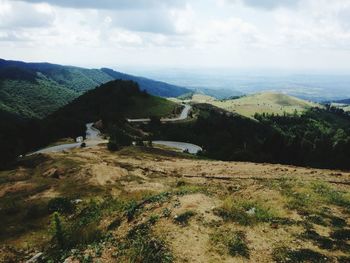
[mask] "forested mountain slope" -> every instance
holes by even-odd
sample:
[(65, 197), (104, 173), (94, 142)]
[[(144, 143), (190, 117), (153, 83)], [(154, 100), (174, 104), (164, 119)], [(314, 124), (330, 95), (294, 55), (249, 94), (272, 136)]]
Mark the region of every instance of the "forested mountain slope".
[(132, 80), (139, 84), (141, 90), (145, 90), (150, 94), (165, 97), (175, 97), (189, 92), (188, 89), (153, 80), (117, 72), (111, 69), (90, 69), (45, 63), (28, 63), (17, 61), (9, 61), (0, 59), (0, 109), (7, 112), (12, 113), (25, 118), (42, 118), (46, 116), (50, 113), (65, 105), (85, 92), (94, 88), (99, 85), (115, 79)]
[(2, 122), (0, 129), (0, 167), (8, 164), (18, 156), (32, 150), (49, 144), (59, 139), (69, 137), (74, 138), (85, 134), (86, 123), (101, 120), (104, 122), (106, 127), (110, 124), (118, 123), (121, 127), (125, 122), (125, 118), (143, 118), (153, 116), (162, 117), (166, 117), (176, 113), (181, 106), (164, 98), (157, 97), (150, 95), (145, 91), (141, 91), (138, 84), (132, 81), (113, 80), (87, 92), (45, 118), (40, 120), (29, 120), (20, 118), (16, 115), (0, 110), (0, 115)]

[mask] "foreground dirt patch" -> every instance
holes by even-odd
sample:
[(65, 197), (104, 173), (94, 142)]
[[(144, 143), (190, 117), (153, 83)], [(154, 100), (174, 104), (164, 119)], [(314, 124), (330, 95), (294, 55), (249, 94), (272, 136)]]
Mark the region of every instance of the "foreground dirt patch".
[[(74, 204), (75, 209), (66, 211), (59, 209), (64, 231), (74, 231), (69, 227), (78, 225), (81, 232), (65, 233), (66, 236), (79, 237), (78, 241), (65, 250), (72, 262), (83, 262), (84, 258), (102, 262), (123, 262), (127, 261), (142, 262), (148, 250), (153, 255), (160, 255), (156, 262), (282, 262), (289, 257), (294, 262), (349, 262), (350, 199), (349, 192), (350, 172), (313, 169), (291, 166), (234, 162), (223, 162), (194, 159), (188, 156), (164, 150), (141, 148), (127, 148), (112, 154), (103, 147), (87, 149), (75, 149), (68, 153), (54, 153), (33, 167), (1, 173), (0, 203), (4, 230), (0, 237), (4, 257), (0, 257), (0, 262), (22, 262), (37, 252), (44, 251), (48, 257), (53, 255), (46, 248), (56, 244), (52, 236), (52, 210), (48, 210), (48, 203), (58, 197), (62, 197), (64, 205)], [(43, 177), (43, 173), (54, 167), (65, 172), (57, 178)], [(9, 174), (13, 174), (16, 181), (10, 182)], [(33, 249), (28, 249), (29, 242)]]

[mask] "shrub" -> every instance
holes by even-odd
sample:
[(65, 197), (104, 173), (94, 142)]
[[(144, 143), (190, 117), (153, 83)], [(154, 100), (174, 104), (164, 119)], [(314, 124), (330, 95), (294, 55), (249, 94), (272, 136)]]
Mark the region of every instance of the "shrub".
[(127, 235), (124, 249), (126, 249), (125, 253), (127, 258), (127, 262), (159, 263), (168, 263), (173, 262), (173, 258), (172, 254), (163, 241), (156, 238), (152, 235), (150, 225), (149, 223), (143, 223), (132, 228)]
[(66, 241), (64, 232), (62, 224), (62, 220), (58, 212), (55, 212), (53, 215), (51, 223), (51, 227), (53, 234), (53, 238), (59, 248), (63, 248), (66, 244), (65, 240)]
[(246, 237), (244, 232), (240, 231), (236, 232), (235, 232), (233, 236), (229, 239), (227, 245), (229, 252), (230, 255), (235, 256), (239, 255), (240, 256), (248, 258), (250, 257), (249, 249), (246, 243)]
[(193, 211), (187, 211), (183, 213), (174, 218), (175, 222), (182, 225), (183, 226), (189, 225), (188, 224), (189, 219), (195, 215), (196, 213)]
[(125, 213), (125, 214), (129, 222), (133, 220), (138, 210), (138, 205), (136, 201), (132, 201), (126, 206)]

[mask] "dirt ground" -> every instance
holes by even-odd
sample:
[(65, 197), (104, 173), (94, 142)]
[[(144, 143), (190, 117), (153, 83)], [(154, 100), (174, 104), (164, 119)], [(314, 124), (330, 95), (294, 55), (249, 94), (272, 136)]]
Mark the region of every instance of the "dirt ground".
[[(108, 196), (125, 200), (134, 200), (140, 204), (135, 216), (131, 221), (122, 214), (120, 226), (107, 232), (117, 238), (123, 239), (128, 231), (152, 218), (157, 218), (151, 226), (153, 238), (162, 240), (171, 253), (173, 262), (350, 262), (350, 249), (349, 237), (350, 227), (349, 204), (350, 172), (344, 171), (325, 170), (273, 164), (260, 164), (244, 162), (224, 162), (199, 159), (191, 156), (160, 149), (130, 147), (114, 153), (109, 152), (103, 144), (94, 148), (76, 149), (68, 152), (45, 155), (37, 166), (30, 165), (34, 160), (24, 162), (12, 170), (0, 172), (0, 205), (8, 207), (9, 202), (20, 201), (19, 210), (23, 211), (34, 204), (41, 204), (59, 196), (79, 199), (86, 203), (92, 199), (102, 199)], [(50, 216), (46, 214), (24, 224), (22, 231), (11, 230), (27, 218), (22, 212), (2, 214), (3, 232), (0, 236), (1, 255), (0, 262), (11, 262), (16, 257), (21, 263), (43, 249), (51, 240), (49, 229)], [(101, 247), (101, 253), (90, 253), (89, 248), (82, 249), (82, 253), (92, 254), (92, 262), (129, 262), (126, 256), (120, 252), (121, 248), (105, 241)], [(109, 212), (98, 222), (98, 227), (104, 231), (115, 220), (116, 212)], [(84, 262), (69, 254), (66, 262)], [(233, 241), (238, 232), (243, 236), (240, 240), (239, 246)], [(157, 195), (163, 198), (146, 201), (145, 197)], [(181, 221), (183, 217), (188, 214), (188, 219)], [(335, 233), (344, 233), (339, 238)], [(242, 254), (243, 248), (249, 253)], [(54, 172), (47, 172), (55, 167)]]

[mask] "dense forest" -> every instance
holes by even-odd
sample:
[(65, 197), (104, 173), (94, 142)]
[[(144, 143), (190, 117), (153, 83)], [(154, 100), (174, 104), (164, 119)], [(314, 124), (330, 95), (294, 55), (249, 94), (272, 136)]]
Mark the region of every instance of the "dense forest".
[(204, 150), (203, 155), (213, 159), (291, 164), (324, 168), (350, 168), (348, 160), (350, 153), (350, 116), (340, 110), (333, 108), (322, 109), (314, 108), (307, 111), (301, 115), (293, 114), (278, 116), (263, 114), (256, 114), (256, 121), (218, 109), (208, 105), (198, 105), (200, 115), (196, 121), (179, 124), (162, 124), (147, 127), (153, 133), (155, 138), (161, 138), (167, 140), (187, 141), (202, 146)]

